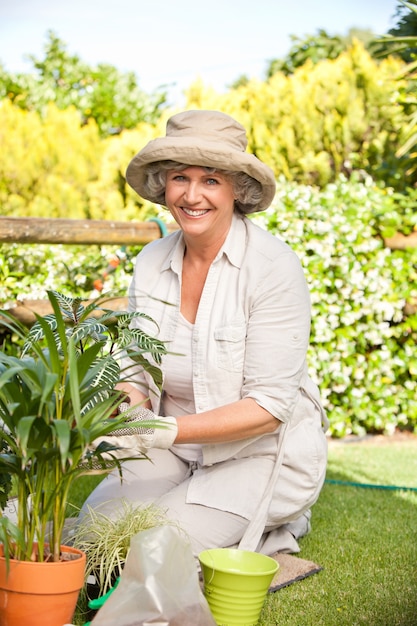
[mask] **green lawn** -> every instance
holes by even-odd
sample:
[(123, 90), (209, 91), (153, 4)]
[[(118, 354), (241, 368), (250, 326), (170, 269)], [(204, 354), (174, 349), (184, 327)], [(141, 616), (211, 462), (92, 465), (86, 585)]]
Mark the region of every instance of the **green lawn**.
[[(356, 487), (326, 483), (313, 511), (313, 532), (301, 541), (301, 557), (319, 563), (324, 569), (319, 573), (268, 596), (262, 615), (261, 626), (300, 626), (321, 625), (412, 626), (417, 625), (417, 492)], [(395, 486), (408, 486), (417, 488), (417, 438), (406, 442), (380, 445), (373, 443), (332, 443), (330, 447), (327, 478), (331, 480)]]
[[(313, 531), (301, 541), (300, 557), (320, 564), (323, 568), (322, 572), (268, 595), (259, 626), (315, 626), (320, 625), (417, 626), (417, 491), (366, 488), (327, 482), (313, 510)], [(360, 443), (332, 442), (329, 449), (328, 480), (392, 486), (417, 487), (417, 437), (410, 437), (400, 442), (384, 439), (381, 445), (378, 438)], [(74, 498), (79, 505), (89, 487), (87, 482)]]

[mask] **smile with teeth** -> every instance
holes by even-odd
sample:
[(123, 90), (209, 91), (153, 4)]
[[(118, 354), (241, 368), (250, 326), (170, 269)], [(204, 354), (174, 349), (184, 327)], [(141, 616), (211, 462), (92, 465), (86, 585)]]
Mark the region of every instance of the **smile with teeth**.
[(192, 217), (198, 217), (205, 214), (210, 210), (206, 209), (191, 209), (187, 207), (182, 207), (183, 212)]

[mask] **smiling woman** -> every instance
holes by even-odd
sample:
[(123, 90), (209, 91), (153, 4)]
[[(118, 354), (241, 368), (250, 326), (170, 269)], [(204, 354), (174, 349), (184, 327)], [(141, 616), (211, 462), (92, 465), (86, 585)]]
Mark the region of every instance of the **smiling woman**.
[[(233, 182), (219, 172), (209, 173), (206, 168), (191, 166), (184, 169), (180, 173), (174, 170), (168, 170), (166, 179), (165, 204), (182, 230), (186, 241), (188, 230), (191, 229), (191, 244), (200, 233), (207, 240), (215, 230), (215, 247), (217, 248), (220, 240), (225, 239), (229, 230), (236, 200)], [(199, 246), (202, 239), (198, 238)]]
[[(310, 506), (316, 501), (324, 480), (327, 450), (324, 432), (328, 424), (317, 389), (308, 376), (306, 362), (310, 325), (310, 299), (298, 256), (283, 242), (257, 226), (245, 215), (268, 207), (275, 194), (275, 180), (271, 169), (247, 151), (246, 131), (236, 120), (220, 112), (199, 110), (177, 114), (168, 121), (166, 136), (150, 142), (136, 155), (127, 168), (127, 181), (143, 198), (166, 205), (180, 227), (178, 231), (145, 247), (137, 258), (129, 295), (129, 309), (145, 311), (156, 322), (169, 351), (162, 360), (163, 381), (161, 394), (148, 375), (127, 358), (124, 363), (130, 381), (122, 386), (131, 399), (132, 428), (117, 440), (121, 449), (128, 448), (133, 455), (145, 450), (153, 464), (128, 462), (122, 486), (116, 473), (103, 481), (89, 497), (82, 513), (88, 515), (88, 505), (115, 517), (122, 509), (123, 498), (138, 504), (154, 502), (188, 533), (195, 554), (209, 548), (234, 546), (272, 554), (276, 551), (298, 551), (297, 538), (310, 531)], [(143, 417), (167, 428), (146, 429), (141, 427)], [(149, 322), (144, 316), (134, 324), (144, 332)]]
[[(232, 183), (235, 196), (235, 207), (239, 212), (246, 213), (251, 213), (257, 208), (262, 201), (263, 195), (262, 185), (255, 179), (243, 172), (237, 172), (229, 170), (218, 170), (214, 167), (203, 167), (204, 171), (209, 175), (215, 173), (231, 181)], [(148, 197), (152, 197), (154, 202), (161, 204), (165, 204), (166, 173), (171, 170), (174, 172), (181, 172), (188, 168), (185, 164), (167, 160), (149, 164), (147, 168), (147, 176), (144, 186), (143, 192)], [(209, 179), (214, 177), (207, 176)]]

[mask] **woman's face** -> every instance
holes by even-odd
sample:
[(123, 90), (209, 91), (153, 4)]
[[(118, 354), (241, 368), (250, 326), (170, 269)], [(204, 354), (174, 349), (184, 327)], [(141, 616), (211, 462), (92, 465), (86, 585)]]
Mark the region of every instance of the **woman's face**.
[(226, 235), (230, 227), (234, 210), (234, 203), (235, 197), (232, 182), (219, 173), (208, 173), (204, 167), (191, 166), (181, 171), (169, 170), (166, 179), (165, 202), (168, 208), (185, 235), (194, 236), (209, 234), (221, 237)]

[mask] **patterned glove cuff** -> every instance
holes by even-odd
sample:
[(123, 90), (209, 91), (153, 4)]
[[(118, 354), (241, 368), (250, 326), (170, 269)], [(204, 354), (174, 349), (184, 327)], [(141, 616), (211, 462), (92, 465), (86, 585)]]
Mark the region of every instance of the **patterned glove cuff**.
[(151, 410), (141, 407), (131, 410), (128, 403), (124, 402), (120, 404), (118, 411), (120, 415), (129, 410), (129, 415), (126, 421), (129, 425), (125, 428), (119, 429), (108, 434), (115, 436), (130, 436), (139, 435), (144, 448), (149, 449), (153, 447), (163, 449), (168, 449), (174, 442), (177, 436), (178, 430), (177, 422), (175, 418), (170, 416), (166, 417), (160, 417), (155, 415)]
[(171, 447), (174, 443), (178, 433), (178, 426), (177, 421), (174, 417), (169, 416), (165, 417), (162, 417), (156, 420), (156, 424), (152, 446), (153, 447), (161, 449), (167, 449)]

